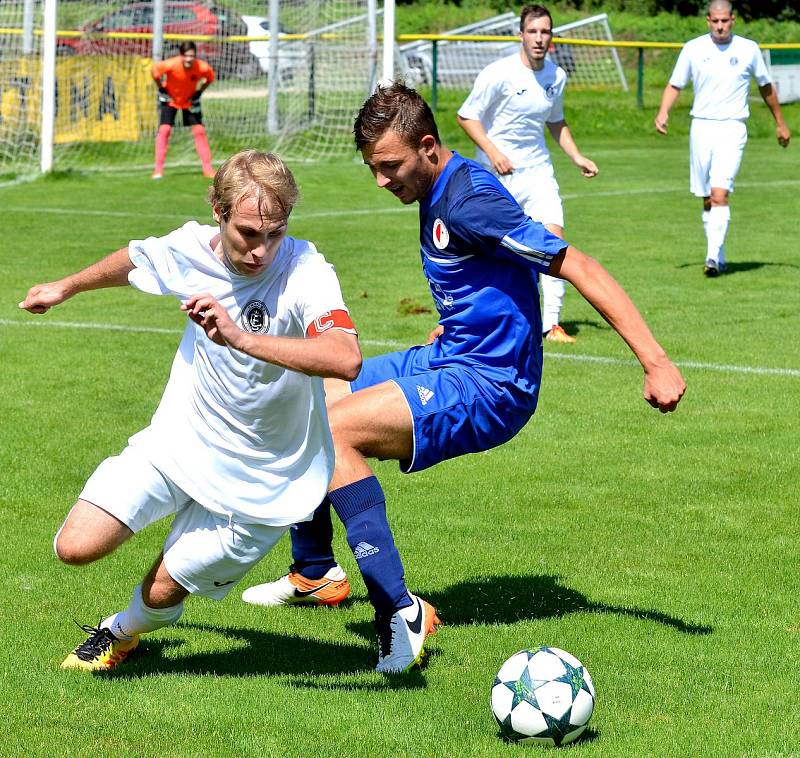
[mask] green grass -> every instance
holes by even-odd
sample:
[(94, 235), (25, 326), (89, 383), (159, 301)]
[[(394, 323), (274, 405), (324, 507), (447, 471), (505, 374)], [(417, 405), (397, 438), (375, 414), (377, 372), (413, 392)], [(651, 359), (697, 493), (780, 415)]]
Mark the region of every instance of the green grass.
[[(168, 525), (152, 527), (97, 564), (80, 569), (60, 565), (51, 552), (52, 537), (92, 469), (148, 421), (159, 399), (183, 323), (175, 302), (121, 289), (84, 294), (42, 318), (15, 309), (29, 285), (64, 275), (139, 236), (166, 232), (190, 217), (209, 219), (201, 176), (176, 169), (155, 185), (143, 174), (74, 173), (0, 188), (4, 241), (0, 267), (0, 351), (4, 391), (0, 397), (0, 507), (3, 640), (0, 656), (0, 713), (5, 729), (0, 755), (228, 756), (521, 755), (527, 749), (501, 743), (487, 703), (493, 676), (504, 659), (520, 648), (545, 643), (568, 649), (587, 664), (599, 695), (589, 734), (569, 754), (590, 756), (789, 755), (797, 753), (797, 502), (800, 384), (795, 158), (766, 137), (750, 139), (732, 203), (733, 219), (727, 245), (732, 274), (710, 281), (700, 276), (704, 248), (699, 202), (687, 193), (687, 138), (586, 136), (578, 141), (602, 172), (588, 182), (557, 155), (557, 174), (564, 194), (567, 238), (602, 261), (627, 288), (674, 359), (683, 364), (689, 391), (677, 413), (663, 417), (641, 401), (641, 372), (613, 331), (571, 290), (563, 314), (576, 346), (547, 346), (541, 405), (532, 422), (506, 446), (404, 478), (391, 463), (377, 464), (410, 587), (436, 604), (445, 625), (431, 644), (432, 660), (425, 672), (388, 679), (373, 672), (375, 652), (364, 588), (339, 529), (335, 546), (354, 583), (353, 600), (335, 611), (255, 609), (240, 602), (236, 590), (222, 603), (190, 598), (181, 623), (146, 637), (141, 655), (115, 675), (94, 677), (58, 670), (60, 660), (82, 637), (72, 620), (88, 623), (121, 607), (160, 549)], [(418, 341), (428, 333), (433, 318), (400, 301), (431, 304), (419, 266), (416, 213), (374, 189), (368, 171), (354, 162), (295, 167), (303, 195), (291, 231), (314, 240), (336, 266), (367, 354)], [(276, 577), (290, 561), (286, 540), (247, 578), (252, 583)], [(443, 131), (464, 149), (448, 114), (442, 114)], [(169, 331), (115, 331), (112, 325)]]

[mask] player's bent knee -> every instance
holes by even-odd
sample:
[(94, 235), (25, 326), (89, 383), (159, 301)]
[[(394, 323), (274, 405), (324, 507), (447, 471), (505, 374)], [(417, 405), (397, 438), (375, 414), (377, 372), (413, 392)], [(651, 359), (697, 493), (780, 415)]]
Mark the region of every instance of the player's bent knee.
[(88, 545), (84, 542), (75, 538), (69, 532), (65, 534), (63, 528), (57, 534), (54, 540), (54, 551), (59, 560), (68, 565), (86, 565), (106, 555), (107, 551), (98, 550), (96, 546)]
[(350, 453), (354, 451), (366, 456), (371, 456), (369, 441), (365, 437), (365, 432), (356, 429), (343, 418), (342, 423), (336, 424), (331, 418), (330, 423), (331, 431), (334, 443), (335, 453), (337, 460), (347, 457)]
[(90, 563), (111, 553), (121, 544), (133, 535), (133, 531), (117, 518), (99, 507), (87, 501), (79, 499), (71, 510), (54, 539), (54, 550), (59, 560), (70, 565), (84, 565)]

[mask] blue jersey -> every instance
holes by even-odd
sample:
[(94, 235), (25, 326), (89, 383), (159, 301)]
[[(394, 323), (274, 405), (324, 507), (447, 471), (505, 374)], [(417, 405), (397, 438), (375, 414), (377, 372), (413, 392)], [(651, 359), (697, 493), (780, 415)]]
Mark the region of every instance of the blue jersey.
[(429, 362), (431, 368), (459, 365), (473, 367), (524, 404), (526, 395), (535, 404), (541, 378), (542, 362), (542, 331), (538, 289), (538, 273), (547, 273), (553, 257), (569, 245), (528, 217), (494, 175), (475, 162), (454, 154), (420, 205), (420, 240), (423, 269), (429, 284), (445, 332), (431, 347)]

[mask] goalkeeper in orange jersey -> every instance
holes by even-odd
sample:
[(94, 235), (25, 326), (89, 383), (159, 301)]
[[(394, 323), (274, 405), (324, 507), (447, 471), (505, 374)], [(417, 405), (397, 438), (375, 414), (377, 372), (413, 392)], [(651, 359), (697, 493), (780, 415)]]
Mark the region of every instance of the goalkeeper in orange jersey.
[(211, 162), (211, 153), (205, 129), (202, 123), (200, 100), (202, 94), (215, 78), (214, 70), (207, 62), (197, 58), (197, 48), (193, 41), (185, 41), (179, 45), (179, 55), (154, 63), (151, 74), (159, 90), (159, 127), (155, 143), (155, 166), (152, 179), (162, 179), (169, 138), (178, 110), (183, 113), (183, 126), (191, 126), (197, 153), (201, 161), (204, 176), (213, 177), (215, 173)]

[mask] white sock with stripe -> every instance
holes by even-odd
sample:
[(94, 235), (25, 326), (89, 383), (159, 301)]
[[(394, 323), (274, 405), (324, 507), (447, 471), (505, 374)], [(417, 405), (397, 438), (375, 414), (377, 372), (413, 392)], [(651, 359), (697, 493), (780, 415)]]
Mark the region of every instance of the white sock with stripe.
[(116, 613), (102, 621), (100, 625), (103, 629), (108, 627), (114, 636), (122, 640), (130, 640), (135, 636), (143, 633), (153, 631), (176, 622), (183, 613), (184, 603), (164, 608), (151, 608), (144, 603), (141, 592), (141, 585), (137, 585), (133, 592), (129, 606), (123, 611)]

